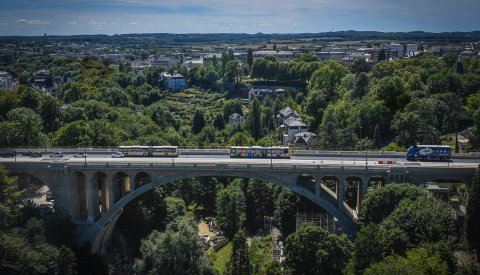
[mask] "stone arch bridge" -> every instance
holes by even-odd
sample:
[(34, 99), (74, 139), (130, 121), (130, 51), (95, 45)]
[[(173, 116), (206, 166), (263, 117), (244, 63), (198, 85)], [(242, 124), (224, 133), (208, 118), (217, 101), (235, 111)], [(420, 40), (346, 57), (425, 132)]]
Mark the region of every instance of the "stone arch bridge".
[[(43, 162), (6, 163), (5, 165), (12, 175), (25, 179), (40, 181), (47, 185), (55, 198), (55, 211), (63, 211), (70, 215), (76, 224), (86, 228), (79, 242), (91, 242), (93, 252), (99, 251), (109, 237), (124, 207), (130, 202), (142, 194), (160, 186), (179, 180), (197, 177), (229, 177), (250, 178), (268, 182), (287, 188), (313, 202), (337, 218), (341, 226), (341, 231), (347, 234), (354, 233), (362, 199), (369, 189), (369, 183), (380, 181), (387, 183), (405, 183), (420, 184), (437, 180), (449, 180), (459, 182), (470, 183), (475, 171), (475, 167), (430, 167), (397, 165), (389, 166), (334, 165), (302, 164), (293, 165), (260, 163), (250, 164), (244, 162), (214, 163), (190, 162), (192, 163), (130, 163), (126, 159), (115, 163)], [(357, 185), (356, 207), (350, 206), (344, 201), (346, 180), (354, 181)], [(327, 180), (336, 184), (332, 189), (325, 185)]]

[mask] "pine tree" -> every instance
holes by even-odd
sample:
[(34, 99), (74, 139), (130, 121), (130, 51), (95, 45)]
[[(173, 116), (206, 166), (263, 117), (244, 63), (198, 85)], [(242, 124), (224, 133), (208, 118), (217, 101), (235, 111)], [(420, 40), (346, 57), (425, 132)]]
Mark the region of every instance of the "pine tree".
[(19, 209), (20, 197), (23, 191), (19, 191), (14, 179), (7, 175), (7, 171), (4, 167), (0, 165), (0, 232), (14, 225), (16, 221), (19, 217)]
[(469, 247), (477, 253), (477, 261), (480, 261), (480, 197), (480, 165), (479, 165), (472, 182), (468, 190), (468, 194), (466, 206), (465, 231), (465, 236), (468, 243)]
[(249, 67), (249, 69), (250, 71), (253, 64), (253, 51), (250, 47), (247, 51), (247, 63)]
[(205, 119), (202, 112), (201, 111), (197, 109), (195, 112), (192, 123), (192, 131), (195, 135), (196, 134), (200, 133), (205, 126)]
[(248, 249), (245, 232), (242, 228), (234, 235), (232, 246), (232, 253), (230, 257), (230, 261), (228, 263), (229, 274), (236, 275), (247, 275), (251, 274), (251, 265), (248, 253)]
[(261, 117), (260, 104), (258, 100), (259, 99), (254, 99), (251, 103), (251, 112), (249, 118), (249, 124), (252, 137), (256, 140), (260, 139), (261, 121)]

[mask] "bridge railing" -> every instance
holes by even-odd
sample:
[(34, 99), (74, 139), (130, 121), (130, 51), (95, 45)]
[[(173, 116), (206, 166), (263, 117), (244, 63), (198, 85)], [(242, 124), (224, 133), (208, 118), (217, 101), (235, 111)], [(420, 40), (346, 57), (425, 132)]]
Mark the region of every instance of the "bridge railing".
[(66, 167), (76, 169), (105, 169), (103, 168), (112, 169), (178, 169), (213, 170), (291, 170), (312, 171), (312, 172), (321, 170), (336, 171), (348, 170), (349, 171), (378, 171), (384, 172), (390, 169), (387, 167), (370, 167), (350, 165), (344, 165), (340, 166), (332, 164), (324, 164), (320, 165), (310, 164), (272, 164), (274, 165), (266, 164), (218, 163), (175, 163), (170, 163), (69, 163), (65, 164)]

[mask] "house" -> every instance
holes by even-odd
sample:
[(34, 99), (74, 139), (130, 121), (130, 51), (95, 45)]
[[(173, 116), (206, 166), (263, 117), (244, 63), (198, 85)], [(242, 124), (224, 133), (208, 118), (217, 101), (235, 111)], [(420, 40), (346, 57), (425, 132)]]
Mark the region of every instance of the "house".
[(268, 97), (272, 96), (272, 92), (273, 93), (271, 89), (253, 89), (253, 88), (248, 92), (248, 96), (249, 100), (252, 100), (256, 98), (261, 99), (262, 99), (268, 96)]
[(291, 143), (293, 144), (295, 140), (295, 134), (307, 132), (309, 130), (308, 129), (307, 125), (300, 120), (292, 117), (284, 121), (284, 124), (280, 127), (283, 133), (282, 136), (282, 141), (284, 145), (288, 145), (286, 144)]
[(185, 88), (186, 86), (186, 81), (184, 76), (180, 74), (176, 73), (172, 74), (173, 75), (166, 73), (162, 73), (159, 80), (161, 84), (163, 81), (163, 87), (173, 92), (179, 91)]
[(63, 80), (60, 78), (53, 75), (47, 70), (40, 70), (33, 74), (33, 76), (28, 79), (28, 83), (34, 88), (41, 92), (43, 92), (47, 94), (55, 96), (58, 94), (59, 90), (59, 85), (63, 84)]
[(290, 118), (299, 118), (299, 116), (297, 112), (289, 106), (279, 111), (279, 114), (277, 114), (277, 121), (279, 125), (284, 124), (285, 121)]
[(0, 71), (0, 89), (12, 89), (16, 87), (16, 82), (14, 78), (7, 72)]
[(281, 62), (290, 61), (292, 60), (294, 56), (293, 52), (289, 51), (266, 50), (260, 50), (258, 51), (254, 51), (253, 54), (254, 60), (258, 59), (259, 58), (264, 58), (268, 56), (274, 57), (277, 61)]
[(294, 143), (295, 148), (307, 148), (315, 145), (317, 140), (317, 136), (315, 133), (309, 132), (301, 132), (303, 133), (299, 133), (295, 134)]
[(184, 61), (182, 64), (182, 66), (187, 68), (190, 69), (194, 68), (195, 67), (202, 67), (203, 65), (203, 60), (201, 59), (196, 59), (192, 60)]
[(150, 61), (150, 65), (155, 68), (160, 67), (167, 69), (172, 67), (176, 64), (176, 60), (175, 57), (167, 56), (162, 56), (154, 55), (152, 59)]
[(213, 65), (213, 61), (214, 57), (215, 57), (219, 65), (220, 63), (221, 65), (222, 58), (222, 54), (218, 54), (219, 53), (215, 54), (208, 54), (203, 57), (203, 64), (204, 66), (208, 66)]
[(231, 124), (238, 124), (236, 125), (243, 123), (244, 119), (244, 117), (237, 113), (236, 113), (229, 115), (229, 119), (228, 123)]

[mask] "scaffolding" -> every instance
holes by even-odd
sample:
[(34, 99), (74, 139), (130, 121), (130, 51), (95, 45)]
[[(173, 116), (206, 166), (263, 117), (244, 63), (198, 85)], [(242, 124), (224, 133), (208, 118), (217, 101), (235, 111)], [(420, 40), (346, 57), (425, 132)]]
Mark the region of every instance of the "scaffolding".
[(327, 213), (321, 214), (320, 213), (316, 214), (307, 215), (306, 213), (298, 212), (298, 208), (297, 210), (296, 219), (296, 230), (297, 230), (305, 223), (310, 222), (315, 224), (321, 228), (326, 230), (330, 232), (334, 232), (336, 229), (337, 224), (337, 220), (332, 216)]

